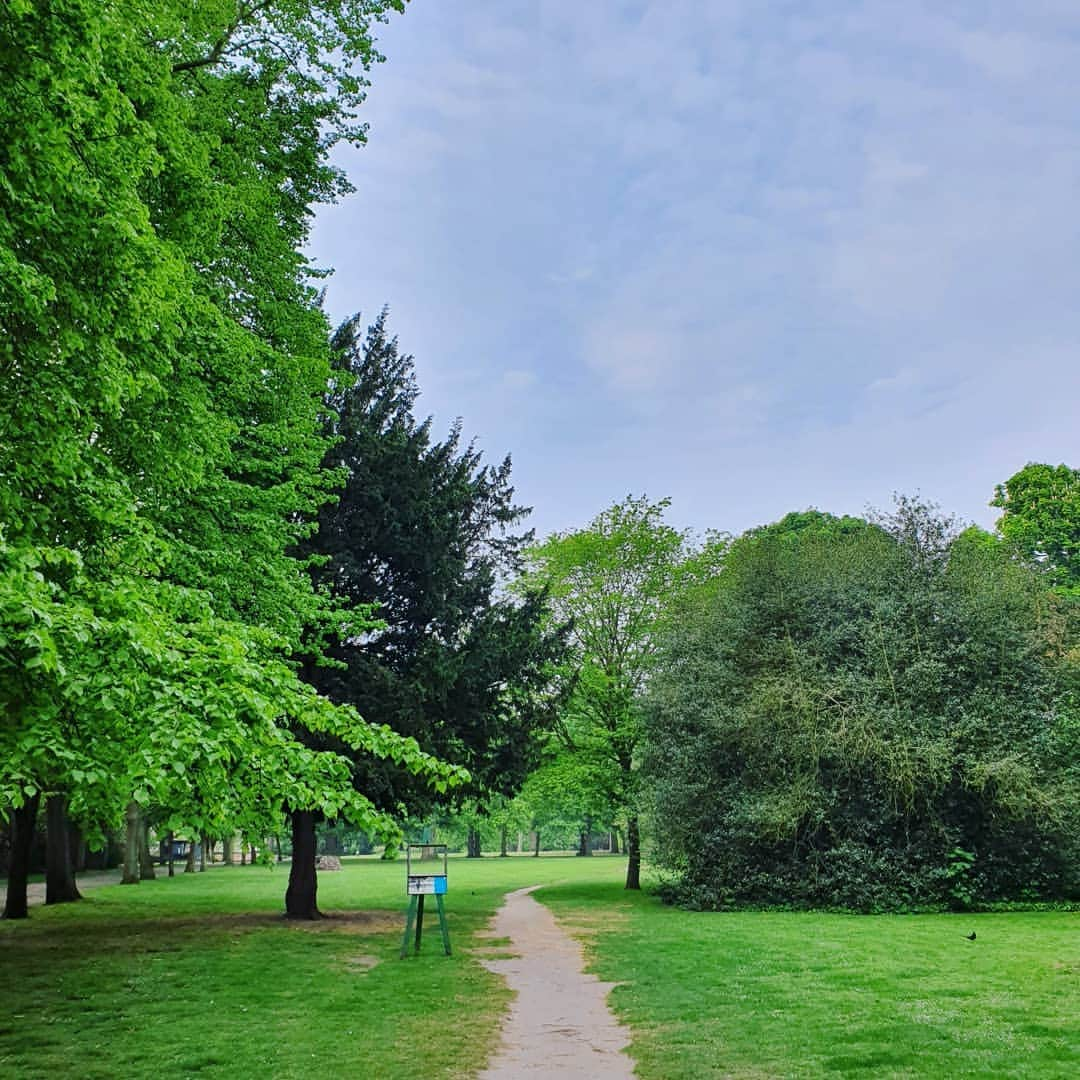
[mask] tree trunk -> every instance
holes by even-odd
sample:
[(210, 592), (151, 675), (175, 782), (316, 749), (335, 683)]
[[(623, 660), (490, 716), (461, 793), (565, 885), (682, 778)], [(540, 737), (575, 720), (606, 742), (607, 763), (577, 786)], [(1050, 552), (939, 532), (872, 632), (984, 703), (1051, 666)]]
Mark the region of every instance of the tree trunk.
[(142, 827), (141, 817), (138, 803), (133, 801), (128, 804), (125, 814), (125, 822), (126, 828), (122, 879), (121, 884), (138, 884), (140, 880), (140, 859), (139, 852)]
[(79, 826), (69, 822), (68, 832), (72, 866), (75, 873), (82, 873), (86, 868), (86, 856), (87, 850), (85, 840)]
[(226, 866), (231, 866), (233, 859), (233, 839), (231, 835), (228, 835), (223, 838), (223, 861)]
[(144, 818), (139, 831), (140, 840), (139, 855), (139, 872), (141, 880), (154, 880), (156, 876), (149, 844), (149, 827)]
[(613, 827), (610, 834), (610, 850), (612, 854), (617, 855), (620, 853), (619, 829)]
[(508, 854), (507, 849), (507, 828), (504, 824), (500, 831), (500, 857), (507, 857)]
[(210, 839), (208, 835), (204, 834), (200, 837), (199, 861), (198, 872), (205, 872), (207, 859), (207, 850), (210, 844)]
[(481, 840), (479, 830), (470, 826), (468, 831), (467, 840), (467, 858), (481, 858)]
[(308, 810), (292, 812), (292, 856), (288, 886), (285, 898), (286, 918), (313, 920), (323, 917), (317, 906), (317, 890), (315, 812)]
[(524, 837), (524, 833), (520, 829), (517, 833), (516, 848), (516, 853), (520, 855), (523, 853)]
[(46, 799), (47, 842), (46, 851), (46, 905), (81, 900), (75, 881), (72, 863), (67, 814), (67, 797), (61, 794), (53, 794)]
[(534, 834), (535, 840), (534, 853), (533, 851), (534, 857), (539, 857), (541, 846), (541, 837), (539, 829), (537, 829)]
[(281, 840), (280, 835), (276, 834), (274, 838), (276, 853), (276, 860), (279, 864), (283, 859), (281, 847)]
[(40, 795), (36, 794), (26, 800), (22, 807), (11, 811), (11, 848), (5, 906), (2, 918), (17, 919), (28, 917), (28, 903), (27, 888), (31, 850), (34, 836), (34, 828)]
[(189, 841), (184, 873), (194, 873), (196, 870), (195, 855), (195, 842)]
[(592, 851), (591, 840), (592, 820), (591, 816), (586, 816), (583, 829), (579, 836), (579, 849), (577, 853), (578, 856), (592, 856)]
[(627, 875), (625, 889), (640, 890), (640, 844), (638, 816), (632, 815), (628, 818), (626, 834), (626, 850), (628, 857)]
[(168, 855), (167, 861), (168, 871), (168, 878), (174, 877), (174, 848), (175, 836), (174, 832), (169, 831), (167, 835)]

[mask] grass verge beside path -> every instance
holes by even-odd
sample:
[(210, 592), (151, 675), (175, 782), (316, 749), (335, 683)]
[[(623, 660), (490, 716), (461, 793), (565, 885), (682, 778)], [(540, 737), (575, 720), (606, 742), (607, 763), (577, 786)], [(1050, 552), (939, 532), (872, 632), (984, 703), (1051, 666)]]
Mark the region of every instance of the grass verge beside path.
[(566, 884), (535, 893), (569, 927), (584, 925), (596, 975), (618, 983), (608, 1001), (634, 1034), (630, 1051), (644, 1080), (700, 1080), (705, 1077), (1001, 1077), (1053, 1080), (1080, 1076), (1080, 914), (1052, 912), (964, 915), (859, 916), (801, 913), (694, 913), (664, 907), (648, 895), (619, 894), (600, 884)]
[(454, 957), (443, 958), (433, 912), (420, 956), (398, 961), (405, 906), (403, 863), (349, 862), (341, 873), (320, 873), (320, 905), (345, 916), (314, 924), (292, 924), (279, 917), (287, 874), (285, 868), (239, 867), (93, 891), (79, 904), (33, 909), (29, 921), (0, 924), (0, 1076), (118, 1078), (211, 1076), (236, 1078), (371, 1077), (380, 1080), (475, 1076), (497, 1045), (499, 1024), (509, 996), (501, 980), (480, 967), (478, 951), (490, 944), (477, 937), (509, 889), (546, 882), (536, 897), (586, 938), (596, 974), (618, 983), (609, 1001), (633, 1032), (632, 1052), (643, 1080), (696, 1080), (707, 1077), (1025, 1077), (1052, 1080), (1080, 1075), (1080, 914), (1052, 913), (885, 917), (770, 913), (706, 914), (665, 908), (652, 897), (622, 890), (623, 859), (517, 858), (451, 859), (448, 905)]
[(346, 860), (344, 871), (320, 874), (319, 906), (343, 916), (308, 925), (280, 918), (288, 867), (233, 867), (96, 890), (79, 903), (33, 910), (29, 920), (0, 923), (0, 1075), (6, 1079), (46, 1077), (116, 1078), (213, 1076), (236, 1078), (378, 1077), (382, 1080), (474, 1076), (497, 1045), (499, 1025), (509, 997), (502, 980), (483, 969), (473, 952), (482, 942), (476, 939), (509, 889), (562, 878), (617, 883), (626, 866), (621, 859), (516, 858), (451, 861), (447, 907), (454, 956), (443, 957), (435, 910), (427, 915), (421, 955), (398, 960), (405, 910), (404, 861)]

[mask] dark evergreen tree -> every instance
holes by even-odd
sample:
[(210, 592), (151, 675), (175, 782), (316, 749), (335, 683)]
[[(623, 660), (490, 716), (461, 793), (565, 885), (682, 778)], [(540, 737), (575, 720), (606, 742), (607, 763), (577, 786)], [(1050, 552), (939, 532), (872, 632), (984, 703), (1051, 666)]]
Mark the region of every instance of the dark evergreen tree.
[[(538, 592), (515, 598), (502, 593), (500, 582), (518, 569), (521, 551), (533, 539), (530, 531), (515, 531), (529, 511), (513, 503), (510, 457), (495, 466), (484, 465), (474, 444), (463, 444), (459, 421), (442, 441), (433, 438), (430, 419), (418, 420), (413, 412), (418, 392), (412, 356), (400, 353), (396, 339), (388, 335), (385, 310), (363, 336), (358, 315), (338, 329), (334, 341), (339, 376), (329, 394), (330, 430), (339, 440), (324, 463), (347, 477), (338, 501), (321, 510), (318, 531), (305, 546), (317, 583), (345, 610), (374, 610), (384, 628), (354, 636), (340, 631), (315, 649), (332, 663), (309, 661), (304, 676), (332, 700), (354, 704), (365, 718), (417, 738), (423, 749), (469, 768), (473, 784), (458, 795), (514, 794), (535, 761), (535, 734), (554, 720), (547, 688), (549, 666), (562, 654), (563, 634), (546, 629), (544, 596)], [(380, 807), (425, 811), (434, 793), (393, 765), (365, 757), (355, 761), (355, 784)], [(309, 872), (296, 867), (290, 893), (300, 898), (297, 915), (315, 915), (313, 879), (303, 888), (299, 876)]]

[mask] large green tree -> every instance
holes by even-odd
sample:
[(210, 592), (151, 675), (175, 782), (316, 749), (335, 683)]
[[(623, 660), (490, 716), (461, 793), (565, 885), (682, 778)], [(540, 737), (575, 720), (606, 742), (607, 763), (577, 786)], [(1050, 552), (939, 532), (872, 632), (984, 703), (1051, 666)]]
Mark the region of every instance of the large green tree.
[[(304, 545), (318, 589), (347, 610), (373, 610), (381, 624), (363, 633), (330, 631), (317, 650), (329, 663), (314, 658), (305, 667), (305, 678), (334, 700), (350, 703), (369, 719), (415, 737), (424, 749), (467, 768), (472, 778), (464, 796), (513, 795), (535, 759), (535, 733), (552, 722), (546, 687), (550, 663), (560, 654), (561, 636), (546, 627), (543, 596), (536, 592), (519, 598), (502, 593), (499, 582), (517, 568), (521, 550), (532, 534), (516, 531), (527, 511), (513, 502), (509, 458), (489, 467), (472, 445), (462, 445), (460, 424), (441, 440), (433, 437), (430, 420), (418, 420), (414, 412), (418, 391), (411, 356), (400, 351), (383, 312), (365, 334), (358, 316), (344, 323), (335, 336), (336, 364), (327, 431), (338, 440), (326, 456), (326, 468), (344, 473), (345, 482), (337, 500), (320, 511), (317, 531)], [(431, 808), (431, 790), (400, 768), (362, 758), (355, 763), (354, 783), (381, 807), (422, 814)], [(313, 847), (313, 820), (294, 817), (294, 850)], [(314, 914), (314, 872), (302, 887), (297, 883), (298, 902)]]
[[(284, 805), (371, 816), (374, 808), (353, 791), (347, 756), (315, 753), (292, 733), (318, 729), (350, 749), (393, 755), (444, 783), (453, 777), (409, 743), (321, 701), (295, 675), (292, 658), (305, 629), (327, 616), (303, 564), (290, 555), (338, 478), (321, 467), (329, 442), (320, 420), (329, 372), (328, 328), (318, 306), (313, 270), (300, 252), (314, 206), (348, 189), (328, 155), (336, 140), (364, 138), (356, 117), (375, 52), (370, 25), (401, 5), (394, 0), (177, 0), (106, 5), (87, 0), (8, 1), (0, 11), (0, 455), (0, 802), (27, 836), (40, 793), (63, 796), (88, 824), (112, 817), (128, 802), (174, 806), (196, 825), (266, 820)], [(8, 914), (26, 914), (18, 885), (9, 888)]]
[(1044, 582), (997, 539), (973, 529), (958, 533), (950, 522), (917, 501), (901, 500), (894, 514), (874, 523), (799, 514), (735, 540), (718, 575), (695, 595), (671, 626), (649, 691), (647, 769), (654, 787), (660, 859), (678, 877), (677, 896), (699, 907), (761, 902), (875, 908), (1059, 895), (1069, 890), (1077, 831), (1075, 775), (1068, 770), (1076, 736), (1061, 615), (1045, 591)]
[(1056, 465), (1030, 463), (996, 488), (991, 505), (1004, 511), (996, 526), (1000, 534), (1026, 556), (1045, 568), (1055, 586), (1080, 598), (1080, 471), (1064, 464)]

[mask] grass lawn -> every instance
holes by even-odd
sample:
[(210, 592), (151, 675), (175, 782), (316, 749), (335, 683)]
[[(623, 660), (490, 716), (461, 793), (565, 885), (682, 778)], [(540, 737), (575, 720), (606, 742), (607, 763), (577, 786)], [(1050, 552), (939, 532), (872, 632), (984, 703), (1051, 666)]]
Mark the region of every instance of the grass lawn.
[(434, 904), (426, 918), (421, 955), (397, 959), (405, 923), (404, 861), (347, 860), (342, 872), (320, 874), (319, 906), (343, 917), (309, 925), (280, 919), (288, 868), (236, 867), (93, 890), (78, 904), (32, 908), (30, 920), (0, 923), (0, 1077), (101, 1078), (215, 1076), (235, 1078), (354, 1077), (383, 1079), (473, 1076), (496, 1046), (499, 1022), (509, 996), (500, 979), (482, 968), (478, 952), (492, 943), (476, 939), (509, 888), (562, 879), (616, 882), (624, 869), (623, 860), (516, 857), (451, 861), (447, 909), (454, 956), (443, 957)]
[(478, 962), (486, 943), (477, 937), (507, 889), (546, 881), (537, 897), (586, 940), (598, 975), (620, 983), (609, 1000), (634, 1033), (632, 1051), (644, 1078), (820, 1076), (1069, 1077), (1080, 1075), (1080, 915), (1061, 913), (880, 917), (789, 914), (697, 914), (664, 908), (652, 898), (622, 891), (622, 859), (519, 858), (451, 861), (448, 906), (454, 957), (442, 957), (436, 920), (427, 923), (421, 956), (396, 959), (404, 924), (403, 865), (362, 860), (320, 877), (320, 905), (348, 915), (309, 927), (279, 919), (286, 876), (284, 869), (233, 868), (93, 891), (80, 904), (33, 909), (30, 921), (0, 924), (0, 1077), (311, 1077), (473, 1077), (493, 1051), (507, 992)]
[(568, 925), (579, 922), (590, 945), (594, 971), (603, 979), (618, 982), (608, 1001), (633, 1033), (632, 1051), (641, 1077), (670, 1080), (710, 1077), (1026, 1077), (1043, 1079), (1080, 1077), (1080, 913), (1057, 912), (962, 915), (864, 916), (796, 913), (694, 913), (664, 907), (647, 895), (616, 897), (600, 883), (542, 889), (535, 895)]

